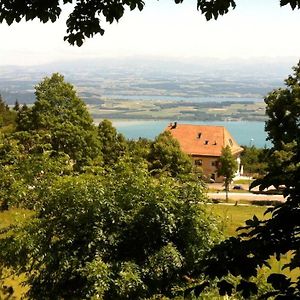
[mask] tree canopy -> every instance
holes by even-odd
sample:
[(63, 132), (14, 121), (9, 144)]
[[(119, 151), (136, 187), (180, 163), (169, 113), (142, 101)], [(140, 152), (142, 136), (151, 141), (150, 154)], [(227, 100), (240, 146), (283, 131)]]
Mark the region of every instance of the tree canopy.
[[(70, 14), (67, 21), (67, 35), (63, 38), (71, 44), (81, 46), (86, 38), (92, 37), (96, 34), (104, 35), (104, 30), (101, 21), (101, 17), (108, 23), (118, 22), (123, 16), (126, 8), (133, 10), (137, 9), (141, 11), (145, 5), (145, 0), (92, 0), (82, 1), (78, 0), (48, 1), (38, 1), (26, 0), (22, 1), (16, 0), (9, 1), (1, 1), (0, 6), (0, 22), (6, 21), (9, 26), (15, 22), (20, 22), (23, 18), (27, 21), (37, 19), (44, 23), (57, 21), (62, 11), (64, 5), (69, 3), (74, 4), (73, 10)], [(236, 7), (236, 1), (232, 0), (196, 0), (197, 9), (203, 14), (207, 20), (216, 19), (221, 15), (225, 14)], [(292, 9), (300, 8), (300, 0), (280, 0), (280, 6), (290, 5)], [(183, 0), (173, 0), (177, 5), (185, 1)]]
[(230, 147), (227, 145), (226, 147), (222, 148), (221, 155), (219, 160), (218, 175), (220, 176), (224, 176), (224, 184), (226, 192), (226, 199), (228, 202), (228, 193), (230, 184), (233, 179), (235, 174), (237, 170), (238, 164), (234, 156), (232, 155)]
[(174, 138), (172, 136), (170, 132), (167, 131), (160, 134), (151, 145), (150, 150), (148, 155), (149, 169), (153, 174), (157, 174), (163, 172), (167, 172), (174, 177), (182, 175), (186, 175), (192, 172), (193, 166), (192, 160), (190, 156), (189, 156), (181, 150), (179, 142)]
[(254, 146), (250, 146), (242, 145), (242, 147), (244, 150), (241, 154), (241, 163), (244, 168), (244, 174), (252, 175), (253, 176), (261, 176), (266, 174), (266, 170), (268, 166), (269, 154), (269, 149), (267, 148), (258, 148)]
[(0, 94), (0, 132), (14, 131), (15, 127), (16, 112), (10, 109)]
[(117, 162), (120, 158), (126, 154), (127, 150), (127, 144), (125, 139), (123, 135), (117, 132), (117, 130), (112, 126), (112, 122), (106, 119), (105, 119), (99, 123), (98, 128), (98, 136), (100, 140), (102, 145), (101, 149), (102, 153), (103, 161), (105, 165), (112, 165)]
[(200, 269), (200, 262), (206, 253), (219, 238), (217, 227), (214, 218), (206, 212), (203, 186), (192, 182), (179, 183), (171, 177), (161, 176), (157, 178), (150, 175), (145, 164), (135, 164), (122, 160), (117, 163), (112, 170), (97, 175), (91, 174), (59, 177), (40, 193), (40, 202), (35, 208), (35, 214), (25, 223), (7, 229), (8, 234), (4, 236), (0, 234), (0, 267), (11, 267), (19, 273), (25, 273), (29, 299), (160, 299), (164, 296), (183, 294), (183, 278)]
[(84, 164), (91, 160), (95, 159), (100, 153), (100, 142), (97, 136), (97, 132), (92, 119), (87, 109), (85, 104), (76, 94), (74, 87), (70, 84), (64, 81), (64, 77), (56, 72), (51, 77), (47, 77), (35, 87), (36, 100), (32, 108), (23, 107), (18, 111), (17, 122), (17, 130), (22, 131), (28, 131), (34, 134), (38, 132), (39, 135), (46, 135), (54, 151), (67, 153), (77, 166)]

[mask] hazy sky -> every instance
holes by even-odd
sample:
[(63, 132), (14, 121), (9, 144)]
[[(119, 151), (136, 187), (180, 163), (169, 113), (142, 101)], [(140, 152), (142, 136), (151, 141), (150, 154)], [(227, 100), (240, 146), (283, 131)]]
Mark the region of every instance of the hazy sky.
[(145, 0), (146, 6), (142, 12), (126, 12), (124, 17), (115, 25), (104, 24), (106, 31), (104, 36), (97, 36), (92, 39), (87, 40), (83, 46), (79, 48), (69, 45), (62, 40), (66, 29), (65, 24), (67, 13), (63, 14), (59, 21), (55, 23), (43, 24), (36, 21), (10, 25), (0, 24), (0, 35), (1, 39), (0, 52), (0, 65), (17, 64), (26, 65), (44, 63), (53, 61), (85, 57), (144, 56), (159, 56), (175, 58), (184, 58), (209, 57), (226, 58), (239, 57), (243, 58), (260, 57), (300, 57), (300, 41), (299, 37), (300, 21), (300, 10), (292, 11), (289, 7), (279, 8), (279, 0), (237, 0), (237, 8), (216, 21), (207, 21), (196, 9), (196, 0), (185, 0), (183, 4), (176, 5), (173, 0)]

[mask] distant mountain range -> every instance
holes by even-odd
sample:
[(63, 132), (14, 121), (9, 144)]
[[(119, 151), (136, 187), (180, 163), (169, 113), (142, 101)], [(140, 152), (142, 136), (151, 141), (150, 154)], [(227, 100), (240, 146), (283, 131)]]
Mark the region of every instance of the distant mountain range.
[(108, 98), (121, 98), (140, 97), (144, 100), (148, 97), (172, 97), (193, 98), (214, 97), (261, 98), (273, 89), (283, 85), (283, 80), (292, 72), (291, 67), (297, 63), (297, 58), (264, 58), (252, 60), (234, 59), (227, 60), (213, 59), (183, 59), (179, 60), (160, 58), (139, 57), (135, 58), (130, 58), (105, 59), (91, 58), (69, 61), (62, 61), (44, 65), (32, 66), (0, 66), (0, 93), (9, 104), (13, 104), (17, 100), (21, 103), (34, 103), (34, 86), (44, 77), (56, 72), (64, 74), (67, 81), (75, 85), (80, 96), (88, 103), (101, 103)]

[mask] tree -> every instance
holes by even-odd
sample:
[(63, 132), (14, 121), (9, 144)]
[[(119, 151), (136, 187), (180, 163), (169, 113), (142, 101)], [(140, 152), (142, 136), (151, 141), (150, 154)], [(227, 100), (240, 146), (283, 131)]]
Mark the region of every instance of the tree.
[(15, 129), (15, 125), (16, 113), (12, 110), (10, 110), (8, 106), (0, 94), (0, 131), (3, 132), (13, 132)]
[(103, 158), (104, 165), (112, 165), (125, 155), (127, 151), (127, 144), (125, 139), (122, 134), (118, 134), (116, 129), (112, 125), (111, 121), (105, 119), (99, 123), (98, 128), (98, 135), (102, 145), (101, 150)]
[(68, 155), (64, 153), (54, 153), (50, 143), (46, 135), (40, 136), (40, 135), (27, 132), (19, 132), (0, 140), (0, 203), (3, 209), (7, 209), (14, 206), (23, 207), (32, 209), (37, 206), (40, 200), (40, 192), (51, 184), (52, 181), (58, 176), (63, 176), (73, 171), (73, 165)]
[(13, 110), (18, 111), (19, 111), (20, 107), (20, 105), (17, 99), (15, 102), (14, 108), (13, 106)]
[(258, 148), (254, 146), (251, 146), (251, 147), (243, 145), (242, 148), (244, 149), (242, 153), (241, 154), (241, 164), (243, 165), (244, 169), (244, 173), (254, 175), (259, 175), (261, 176), (266, 174), (267, 166), (268, 168), (269, 154), (269, 149), (267, 148)]
[(25, 104), (20, 107), (21, 108), (17, 111), (16, 122), (16, 130), (19, 131), (27, 131), (31, 129), (31, 120), (32, 116), (31, 115), (32, 111), (28, 108), (29, 107)]
[[(246, 221), (246, 225), (238, 230), (241, 231), (237, 237), (233, 237), (216, 246), (209, 255), (204, 268), (210, 279), (218, 278), (220, 293), (230, 295), (233, 289), (240, 291), (245, 298), (256, 295), (258, 290), (255, 281), (259, 271), (264, 266), (270, 268), (270, 259), (275, 256), (278, 261), (289, 252), (291, 259), (282, 263), (282, 269), (289, 269), (288, 273), (283, 274), (272, 270), (266, 281), (271, 285), (269, 290), (262, 299), (300, 299), (300, 277), (292, 278), (292, 271), (300, 271), (300, 245), (299, 228), (300, 213), (299, 209), (300, 197), (300, 131), (299, 127), (300, 107), (300, 61), (294, 69), (294, 73), (285, 81), (286, 87), (275, 90), (268, 95), (265, 99), (267, 106), (266, 110), (269, 118), (266, 124), (269, 139), (274, 143), (271, 152), (271, 159), (273, 163), (269, 165), (268, 174), (263, 178), (254, 182), (252, 186), (259, 185), (261, 190), (271, 185), (282, 186), (286, 202), (280, 205), (266, 209), (265, 214), (271, 214), (271, 217), (265, 220), (260, 220), (255, 216), (250, 220)], [(223, 277), (229, 274), (237, 277), (237, 284)]]
[(93, 121), (83, 101), (77, 97), (74, 87), (70, 84), (65, 82), (62, 75), (55, 73), (51, 77), (47, 77), (35, 87), (36, 100), (32, 108), (24, 106), (19, 110), (17, 120), (17, 129), (35, 133), (36, 131), (40, 135), (44, 134), (50, 136), (50, 143), (54, 151), (67, 153), (78, 167), (88, 164), (99, 155), (101, 147)]
[(157, 174), (163, 172), (167, 172), (174, 177), (182, 175), (186, 175), (192, 172), (193, 164), (191, 158), (181, 150), (180, 146), (178, 141), (172, 137), (171, 133), (166, 131), (158, 136), (152, 144), (150, 150), (148, 157), (149, 169), (153, 174)]
[(131, 158), (131, 159), (137, 163), (143, 161), (145, 162), (149, 156), (151, 146), (153, 142), (149, 139), (144, 138), (140, 138), (137, 140), (131, 140), (127, 141), (128, 145), (128, 151)]
[[(19, 22), (24, 19), (27, 21), (37, 19), (44, 23), (51, 21), (54, 22), (58, 19), (62, 11), (62, 6), (69, 3), (75, 3), (73, 10), (70, 14), (67, 22), (67, 35), (63, 38), (71, 44), (81, 46), (85, 39), (92, 37), (96, 34), (104, 35), (104, 29), (102, 28), (100, 18), (103, 17), (107, 22), (111, 23), (119, 21), (123, 16), (126, 8), (133, 10), (137, 9), (141, 11), (145, 5), (145, 0), (115, 0), (111, 1), (105, 0), (90, 0), (84, 1), (74, 0), (52, 1), (45, 2), (28, 0), (24, 1), (13, 0), (11, 1), (2, 1), (0, 8), (0, 22), (6, 21), (9, 26), (15, 22)], [(207, 20), (216, 19), (221, 15), (228, 13), (230, 9), (234, 9), (236, 6), (235, 0), (197, 0), (197, 9), (203, 14)], [(300, 7), (300, 0), (280, 0), (280, 6), (290, 5), (293, 10)], [(185, 0), (173, 0), (177, 4), (181, 3)]]
[(58, 73), (54, 73), (51, 77), (45, 77), (35, 88), (35, 92), (36, 100), (32, 109), (32, 120), (31, 129), (36, 130), (44, 129), (48, 130), (57, 125), (66, 122), (79, 126), (83, 129), (90, 130), (93, 126), (93, 121), (83, 101), (77, 97), (75, 89), (71, 84), (64, 81), (64, 77)]
[(160, 298), (178, 293), (182, 295), (182, 278), (201, 268), (200, 262), (207, 250), (211, 248), (219, 236), (215, 221), (211, 215), (205, 211), (203, 187), (193, 183), (180, 184), (172, 178), (166, 177), (155, 178), (150, 175), (145, 165), (129, 163), (123, 160), (116, 164), (113, 170), (96, 175), (82, 174), (78, 176), (60, 177), (41, 194), (41, 201), (32, 217), (26, 224), (8, 228), (6, 236), (0, 235), (0, 265), (11, 268), (18, 272), (25, 272), (29, 299), (139, 299)]
[(228, 201), (228, 195), (230, 183), (231, 183), (236, 173), (238, 166), (237, 162), (234, 156), (232, 155), (230, 147), (227, 145), (226, 147), (222, 148), (221, 156), (219, 160), (218, 175), (220, 176), (224, 176), (224, 183), (226, 194), (226, 201)]

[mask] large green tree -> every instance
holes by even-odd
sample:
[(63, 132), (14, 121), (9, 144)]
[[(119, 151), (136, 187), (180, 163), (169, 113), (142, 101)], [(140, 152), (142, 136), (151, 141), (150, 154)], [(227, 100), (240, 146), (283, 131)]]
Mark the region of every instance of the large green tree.
[(244, 173), (250, 175), (257, 175), (261, 176), (266, 174), (267, 166), (268, 168), (269, 154), (269, 149), (267, 148), (258, 148), (254, 146), (251, 146), (251, 147), (243, 145), (243, 151), (241, 154), (241, 163), (244, 168)]
[[(121, 19), (126, 9), (135, 10), (143, 10), (146, 1), (142, 0), (92, 0), (82, 1), (78, 0), (48, 1), (38, 1), (26, 0), (22, 1), (16, 0), (1, 1), (0, 10), (0, 22), (6, 21), (9, 26), (15, 22), (19, 22), (24, 19), (28, 21), (36, 18), (45, 23), (50, 21), (55, 22), (59, 17), (65, 4), (73, 3), (74, 7), (67, 21), (67, 34), (64, 38), (71, 44), (81, 46), (86, 37), (89, 38), (97, 34), (104, 35), (104, 30), (101, 21), (101, 17), (107, 22), (112, 23)], [(227, 13), (236, 6), (236, 1), (232, 0), (195, 0), (198, 10), (209, 20), (213, 18), (217, 19), (219, 15), (223, 15)], [(280, 6), (290, 5), (292, 9), (300, 8), (300, 0), (280, 0)], [(184, 2), (184, 0), (173, 0), (177, 4)]]
[(174, 177), (191, 173), (193, 169), (193, 165), (191, 157), (189, 156), (181, 150), (179, 142), (173, 138), (170, 132), (166, 131), (158, 136), (152, 144), (147, 159), (149, 163), (149, 169), (153, 174), (157, 174), (162, 172), (166, 172)]
[(35, 213), (27, 223), (8, 230), (6, 236), (0, 235), (0, 267), (8, 267), (20, 273), (25, 273), (29, 299), (148, 299), (157, 295), (156, 299), (182, 293), (182, 280), (201, 268), (200, 262), (205, 254), (219, 237), (215, 221), (206, 211), (203, 189), (201, 185), (191, 182), (180, 183), (169, 177), (151, 177), (145, 164), (133, 164), (123, 160), (114, 166), (113, 170), (97, 175), (83, 174), (79, 176), (59, 177), (41, 195), (41, 201), (36, 208)]
[[(268, 173), (263, 179), (255, 181), (253, 186), (258, 185), (262, 189), (271, 185), (280, 186), (284, 189), (285, 203), (267, 209), (266, 213), (272, 214), (265, 220), (259, 220), (256, 216), (246, 222), (245, 226), (237, 237), (228, 239), (219, 245), (211, 252), (206, 265), (206, 273), (210, 278), (220, 278), (219, 286), (221, 294), (230, 294), (234, 288), (240, 291), (245, 298), (257, 294), (257, 286), (255, 282), (260, 270), (263, 266), (271, 268), (270, 259), (275, 256), (279, 260), (289, 253), (290, 259), (282, 263), (282, 269), (279, 273), (272, 269), (267, 281), (270, 285), (270, 290), (265, 295), (263, 299), (300, 299), (300, 277), (293, 278), (292, 271), (299, 273), (300, 269), (300, 238), (299, 234), (300, 226), (300, 131), (299, 123), (300, 113), (300, 62), (294, 69), (294, 74), (288, 77), (286, 81), (286, 87), (275, 90), (264, 99), (267, 105), (266, 111), (269, 118), (266, 124), (266, 129), (273, 144), (271, 151), (271, 159), (273, 163), (269, 165)], [(229, 273), (238, 278), (237, 282), (221, 279)], [(289, 270), (284, 274), (280, 272), (284, 269)]]
[(11, 132), (15, 130), (15, 126), (16, 112), (10, 109), (0, 94), (0, 132)]
[(224, 177), (224, 183), (226, 194), (226, 201), (228, 201), (228, 195), (230, 184), (232, 181), (237, 171), (238, 165), (236, 159), (232, 154), (230, 147), (227, 145), (226, 147), (222, 148), (221, 155), (219, 161), (218, 171), (218, 175)]
[(70, 84), (64, 81), (64, 77), (56, 72), (51, 77), (47, 77), (35, 87), (36, 100), (32, 108), (23, 107), (19, 110), (17, 120), (17, 129), (20, 131), (38, 132), (39, 135), (44, 135), (48, 136), (53, 150), (59, 152), (67, 153), (77, 166), (81, 166), (87, 164), (94, 159), (100, 154), (100, 144), (95, 126), (93, 125), (93, 121), (84, 103), (76, 94), (74, 87)]
[(104, 165), (112, 165), (115, 163), (127, 153), (127, 147), (128, 149), (127, 143), (123, 135), (117, 132), (117, 130), (112, 126), (112, 122), (106, 119), (105, 119), (99, 123), (98, 128), (98, 135), (102, 145), (101, 149), (103, 158)]

